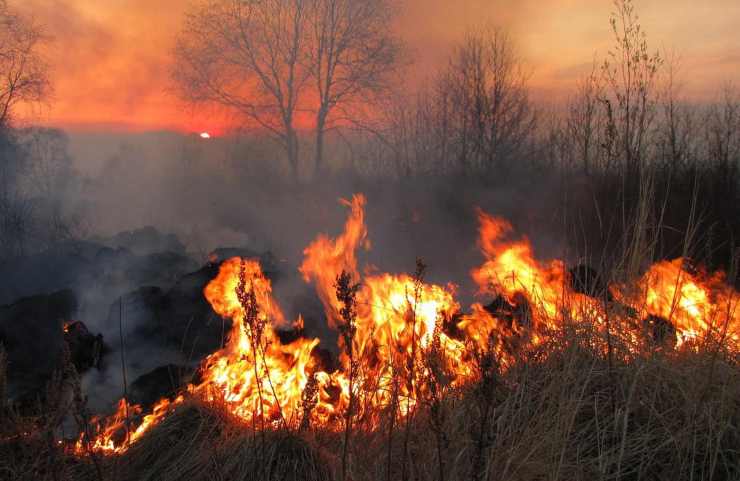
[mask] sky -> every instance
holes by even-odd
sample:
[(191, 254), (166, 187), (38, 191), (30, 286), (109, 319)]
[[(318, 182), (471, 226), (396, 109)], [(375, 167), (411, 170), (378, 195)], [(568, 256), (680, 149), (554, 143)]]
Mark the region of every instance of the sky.
[[(189, 0), (11, 0), (11, 4), (33, 16), (44, 28), (52, 40), (46, 48), (46, 56), (51, 66), (54, 95), (45, 104), (27, 114), (30, 120), (74, 131), (101, 130), (126, 131), (172, 130), (186, 132), (217, 130), (225, 123), (223, 116), (211, 111), (195, 111), (179, 101), (173, 93), (169, 81), (170, 51), (188, 6)], [(612, 0), (396, 0), (401, 9), (396, 26), (416, 62), (407, 78), (411, 87), (420, 84), (445, 62), (451, 47), (470, 27), (501, 26), (510, 32), (531, 75), (531, 83), (536, 95), (555, 101), (565, 99), (579, 78), (589, 71), (595, 59), (602, 59), (610, 46), (609, 14), (612, 10)], [(740, 0), (633, 0), (652, 49), (660, 49), (679, 59), (679, 71), (685, 94), (691, 97), (706, 98), (714, 95), (722, 83), (737, 80), (740, 64)]]

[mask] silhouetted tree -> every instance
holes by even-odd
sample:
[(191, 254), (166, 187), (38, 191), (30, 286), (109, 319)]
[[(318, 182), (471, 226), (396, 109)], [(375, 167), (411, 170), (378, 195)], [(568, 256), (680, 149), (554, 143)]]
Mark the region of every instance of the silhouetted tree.
[(12, 121), (18, 104), (39, 102), (45, 98), (50, 90), (47, 66), (40, 53), (40, 48), (45, 40), (41, 27), (31, 20), (17, 13), (10, 8), (5, 0), (0, 0), (0, 258), (21, 255), (27, 250), (26, 243), (31, 230), (31, 218), (33, 206), (30, 200), (24, 196), (19, 181), (25, 170), (25, 157), (12, 128)]
[(205, 0), (198, 3), (187, 15), (185, 24), (178, 38), (175, 51), (176, 63), (173, 74), (179, 93), (189, 101), (215, 103), (237, 111), (271, 134), (284, 148), (294, 177), (298, 177), (299, 145), (296, 120), (302, 94), (309, 74), (301, 65), (305, 54), (307, 0)]
[(464, 41), (455, 51), (437, 89), (449, 93), (450, 108), (444, 113), (451, 118), (444, 123), (451, 126), (460, 170), (466, 172), (503, 172), (512, 166), (512, 162), (526, 157), (526, 147), (534, 131), (536, 117), (527, 86), (528, 77), (508, 35), (499, 29), (469, 33)]
[(570, 148), (571, 155), (568, 161), (581, 166), (585, 174), (589, 175), (600, 161), (603, 129), (603, 117), (599, 100), (602, 95), (602, 86), (594, 69), (589, 75), (580, 82), (575, 95), (570, 101), (565, 121), (565, 136), (567, 144)]
[(388, 0), (311, 0), (308, 17), (307, 68), (313, 82), (318, 102), (315, 121), (316, 143), (315, 163), (317, 175), (324, 171), (324, 137), (331, 120), (357, 124), (372, 98), (390, 89), (391, 75), (399, 64), (401, 43), (392, 31), (393, 3)]
[(664, 84), (659, 103), (655, 143), (657, 160), (663, 167), (675, 172), (683, 171), (695, 160), (697, 141), (700, 137), (694, 134), (697, 127), (695, 110), (681, 95), (682, 85), (678, 77), (679, 59), (673, 54), (664, 65), (665, 75)]
[(639, 23), (639, 19), (631, 0), (614, 0), (615, 10), (610, 19), (615, 44), (602, 66), (605, 94), (602, 99), (607, 113), (607, 137), (606, 142), (608, 161), (614, 160), (624, 166), (623, 173), (635, 173), (646, 159), (646, 150), (648, 146), (648, 138), (655, 116), (657, 99), (656, 84), (658, 77), (658, 71), (663, 62), (658, 52), (651, 53), (648, 47), (646, 35)]
[(14, 107), (21, 102), (37, 102), (43, 100), (49, 92), (50, 88), (47, 65), (38, 50), (45, 39), (42, 28), (31, 20), (16, 13), (8, 5), (6, 0), (0, 0), (0, 128), (6, 128), (13, 114)]
[(298, 177), (299, 139), (296, 124), (300, 114), (313, 113), (315, 117), (315, 162), (317, 173), (324, 169), (325, 132), (335, 123), (362, 125), (361, 118), (371, 99), (390, 88), (390, 76), (398, 62), (401, 45), (392, 32), (392, 3), (388, 0), (204, 0), (189, 13), (175, 50), (176, 63), (174, 77), (180, 93), (189, 101), (214, 103), (236, 110), (273, 135), (285, 149), (293, 175)]

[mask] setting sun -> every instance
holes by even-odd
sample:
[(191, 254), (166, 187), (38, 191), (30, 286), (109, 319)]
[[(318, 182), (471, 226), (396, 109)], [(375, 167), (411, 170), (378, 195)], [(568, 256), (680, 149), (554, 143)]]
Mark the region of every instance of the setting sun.
[(211, 135), (207, 132), (203, 132), (199, 134), (202, 139), (210, 139), (211, 137)]

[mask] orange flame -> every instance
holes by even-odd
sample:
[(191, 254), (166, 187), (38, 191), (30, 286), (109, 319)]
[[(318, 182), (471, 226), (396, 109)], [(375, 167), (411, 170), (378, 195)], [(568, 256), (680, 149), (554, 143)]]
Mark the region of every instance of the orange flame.
[[(281, 426), (294, 427), (305, 422), (333, 430), (350, 405), (350, 365), (357, 365), (355, 383), (367, 394), (357, 400), (356, 413), (371, 428), (395, 401), (400, 415), (407, 415), (430, 390), (429, 380), (437, 367), (447, 373), (449, 386), (458, 387), (477, 378), (476, 352), (492, 348), (502, 370), (514, 363), (518, 355), (537, 346), (567, 324), (587, 324), (602, 332), (622, 336), (637, 346), (644, 334), (638, 327), (652, 316), (660, 317), (676, 331), (677, 347), (712, 336), (721, 339), (735, 350), (740, 340), (740, 315), (737, 292), (724, 283), (724, 276), (686, 272), (683, 259), (656, 263), (634, 284), (608, 286), (615, 300), (594, 298), (575, 291), (563, 261), (538, 262), (527, 239), (505, 240), (513, 232), (510, 223), (479, 211), (479, 245), (486, 261), (470, 273), (478, 285), (479, 294), (497, 296), (493, 307), (477, 303), (463, 316), (455, 297), (455, 287), (426, 284), (421, 278), (402, 274), (359, 275), (356, 252), (359, 247), (369, 248), (364, 220), (365, 197), (358, 195), (343, 203), (351, 209), (342, 234), (334, 239), (322, 234), (306, 248), (300, 271), (305, 281), (314, 284), (331, 327), (338, 328), (342, 321), (336, 291), (337, 276), (344, 271), (361, 284), (356, 295), (356, 317), (351, 360), (340, 336), (339, 369), (329, 373), (315, 355), (319, 340), (300, 338), (283, 345), (276, 329), (289, 327), (272, 293), (271, 282), (262, 274), (258, 261), (235, 258), (223, 262), (217, 276), (203, 289), (206, 298), (217, 313), (234, 321), (227, 345), (203, 361), (201, 382), (186, 389), (192, 396), (221, 401), (231, 413), (261, 429)], [(131, 430), (127, 425), (141, 417), (141, 409), (121, 401), (117, 413), (98, 425), (95, 434), (79, 437), (76, 452), (95, 451), (112, 454), (121, 453), (185, 399), (182, 394), (173, 401), (163, 400)], [(432, 351), (437, 358), (437, 366), (426, 361)], [(302, 327), (301, 317), (291, 325)]]
[(139, 440), (143, 434), (163, 420), (173, 406), (181, 403), (185, 398), (181, 395), (171, 401), (165, 398), (159, 401), (154, 407), (151, 413), (144, 416), (139, 424), (135, 429), (131, 429), (131, 420), (139, 416), (142, 411), (140, 406), (128, 404), (125, 399), (120, 399), (116, 412), (110, 417), (104, 420), (93, 418), (91, 424), (97, 427), (97, 432), (95, 436), (89, 439), (84, 431), (75, 444), (75, 452), (81, 454), (92, 452), (101, 452), (107, 454), (119, 454), (125, 451), (129, 445)]
[(370, 245), (367, 239), (367, 230), (364, 223), (364, 206), (366, 202), (365, 197), (361, 194), (357, 194), (349, 201), (342, 199), (342, 203), (351, 208), (350, 215), (346, 221), (343, 234), (333, 240), (323, 233), (304, 250), (304, 260), (299, 269), (306, 282), (314, 282), (317, 287), (317, 293), (324, 306), (330, 326), (335, 327), (338, 320), (339, 305), (334, 292), (334, 284), (338, 275), (343, 271), (350, 273), (355, 280), (360, 279), (357, 267), (356, 250), (361, 245), (368, 249)]
[(692, 273), (686, 268), (687, 260), (679, 258), (672, 261), (663, 261), (655, 263), (641, 278), (636, 286), (615, 291), (621, 299), (639, 312), (641, 317), (657, 316), (667, 321), (676, 331), (676, 339), (678, 347), (688, 342), (700, 342), (708, 333), (727, 344), (737, 346), (740, 342), (740, 294), (724, 283), (724, 274), (720, 272), (710, 275), (699, 272)]
[[(296, 418), (300, 413), (302, 394), (313, 370), (314, 363), (311, 356), (313, 348), (319, 344), (318, 340), (299, 339), (287, 345), (282, 345), (277, 337), (274, 328), (285, 324), (283, 314), (272, 296), (271, 282), (262, 274), (258, 260), (244, 261), (238, 258), (233, 258), (223, 264), (218, 275), (205, 289), (205, 296), (219, 315), (231, 318), (234, 322), (229, 340), (225, 348), (206, 359), (203, 381), (194, 391), (201, 392), (208, 398), (221, 397), (232, 413), (248, 421), (252, 421), (255, 414), (264, 413), (263, 418), (272, 424)], [(258, 318), (256, 322), (263, 322), (265, 326), (260, 339), (252, 331), (257, 327), (248, 325), (247, 313), (237, 294), (240, 278), (248, 280), (255, 297)]]

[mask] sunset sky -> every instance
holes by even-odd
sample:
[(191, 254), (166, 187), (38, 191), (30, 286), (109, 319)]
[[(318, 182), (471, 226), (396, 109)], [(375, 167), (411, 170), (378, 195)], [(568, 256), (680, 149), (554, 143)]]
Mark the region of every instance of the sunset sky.
[[(171, 94), (168, 80), (169, 53), (187, 7), (188, 0), (10, 0), (19, 8), (32, 14), (53, 38), (47, 52), (55, 91), (52, 99), (35, 113), (32, 120), (72, 130), (154, 130), (201, 131), (217, 129), (224, 122), (211, 112), (192, 113)], [(398, 0), (403, 9), (397, 26), (416, 60), (410, 83), (418, 83), (443, 62), (451, 44), (469, 27), (484, 24), (504, 26), (512, 33), (532, 73), (532, 85), (541, 96), (556, 100), (565, 97), (575, 81), (589, 69), (594, 58), (602, 58), (609, 46), (610, 34), (608, 19), (612, 0)], [(740, 2), (736, 0), (634, 0), (651, 46), (676, 52), (681, 57), (681, 74), (686, 94), (696, 97), (710, 97), (723, 82), (738, 80), (740, 69)]]

